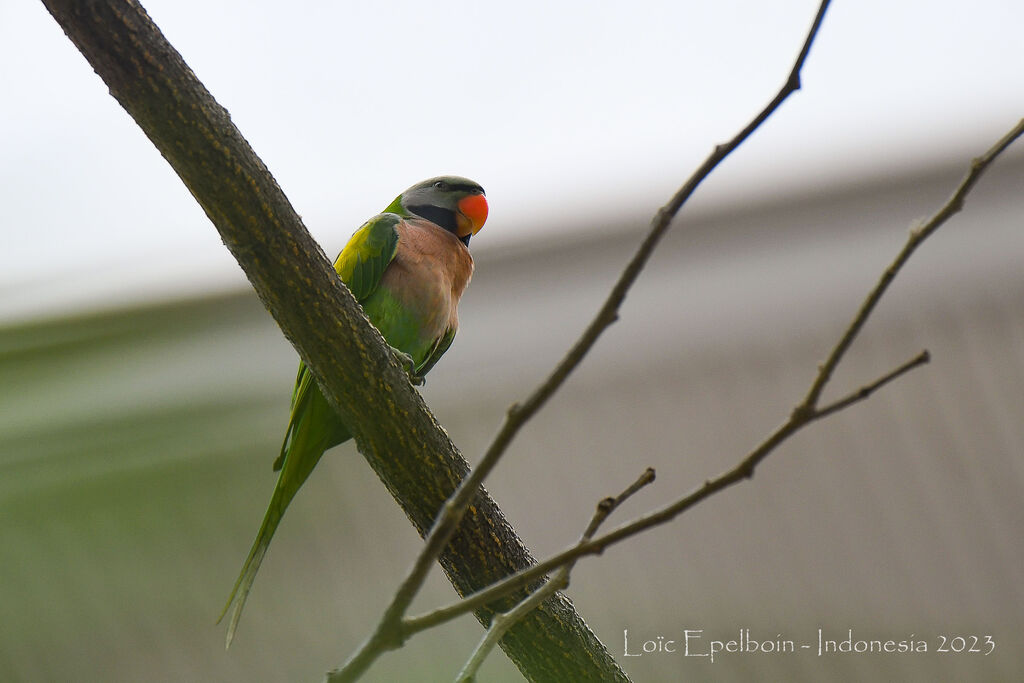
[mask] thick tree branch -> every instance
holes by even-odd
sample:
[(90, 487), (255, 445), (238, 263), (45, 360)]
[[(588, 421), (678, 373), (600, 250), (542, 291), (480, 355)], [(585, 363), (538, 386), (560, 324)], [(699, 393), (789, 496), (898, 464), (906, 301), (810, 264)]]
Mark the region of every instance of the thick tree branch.
[[(359, 448), (422, 535), (431, 526), (440, 508), (470, 468), (426, 407), (301, 222), (274, 179), (232, 123), (229, 115), (210, 95), (138, 3), (130, 0), (43, 0), (47, 8), (124, 107), (167, 160), (212, 221), (275, 320), (318, 379), (325, 395), (354, 433)], [(625, 675), (565, 599), (556, 596), (512, 629), (501, 644), (527, 678), (535, 680), (625, 680)], [(439, 560), (460, 594), (470, 593), (534, 562), (485, 490), (480, 490), (466, 519)], [(489, 622), (490, 611), (481, 609), (478, 618)]]

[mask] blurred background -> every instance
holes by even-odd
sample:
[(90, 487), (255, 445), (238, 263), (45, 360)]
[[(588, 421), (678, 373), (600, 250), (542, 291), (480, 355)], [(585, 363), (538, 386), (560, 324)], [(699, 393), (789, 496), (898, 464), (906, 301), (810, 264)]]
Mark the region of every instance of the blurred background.
[[(38, 3), (0, 5), (4, 140), (0, 154), (4, 246), (0, 263), (0, 681), (317, 680), (362, 641), (419, 546), (415, 532), (350, 444), (332, 451), (295, 501), (260, 572), (233, 648), (223, 651), (223, 628), (214, 625), (268, 502), (297, 359), (187, 191)], [(468, 175), (487, 187), (492, 219), (473, 244), (478, 270), (462, 305), (460, 336), (422, 391), (469, 461), (476, 461), (509, 405), (534, 388), (594, 313), (658, 208), (715, 144), (729, 137), (776, 93), (817, 8), (813, 2), (477, 5), (145, 2), (148, 11), (262, 156), (328, 254), (407, 185), (440, 172)], [(1024, 666), (1024, 419), (1024, 150), (1012, 150), (986, 174), (962, 212), (915, 255), (848, 356), (826, 395), (850, 392), (928, 347), (934, 360), (863, 403), (799, 434), (765, 462), (755, 477), (665, 526), (578, 565), (568, 595), (634, 680), (1015, 680)], [(903, 243), (909, 226), (944, 203), (968, 165), (1024, 113), (1018, 41), (1024, 5), (990, 2), (839, 3), (830, 11), (804, 73), (804, 89), (702, 186), (628, 298), (617, 323), (548, 408), (525, 429), (487, 486), (536, 556), (552, 553), (577, 538), (598, 499), (618, 492), (651, 465), (659, 479), (618, 513), (619, 522), (665, 503), (734, 465), (789, 413), (863, 297)], [(624, 657), (624, 630), (635, 653), (642, 641), (701, 628), (705, 639), (788, 639), (817, 646), (818, 629), (834, 640), (926, 640), (927, 654), (735, 654), (710, 661), (670, 654)], [(477, 641), (480, 626), (468, 619), (419, 636), (380, 661), (365, 680), (449, 680)], [(936, 653), (942, 637), (993, 637), (992, 654)], [(454, 594), (439, 571), (415, 606), (424, 611)], [(483, 680), (522, 680), (498, 652), (482, 671)]]

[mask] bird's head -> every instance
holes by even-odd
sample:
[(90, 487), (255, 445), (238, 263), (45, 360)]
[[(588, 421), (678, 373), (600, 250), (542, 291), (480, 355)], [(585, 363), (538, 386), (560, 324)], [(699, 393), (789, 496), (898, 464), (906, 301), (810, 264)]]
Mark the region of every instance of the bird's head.
[(481, 229), (488, 215), (488, 207), (483, 188), (475, 182), (459, 176), (438, 176), (421, 182), (405, 190), (385, 211), (405, 216), (413, 215), (430, 221), (454, 234), (468, 246), (471, 237)]

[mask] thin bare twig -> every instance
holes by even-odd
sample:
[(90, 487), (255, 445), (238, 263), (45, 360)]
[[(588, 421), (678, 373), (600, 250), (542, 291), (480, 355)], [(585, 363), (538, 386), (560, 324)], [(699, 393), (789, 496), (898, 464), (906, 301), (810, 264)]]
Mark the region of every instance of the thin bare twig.
[(965, 198), (991, 163), (997, 157), (1024, 132), (1024, 118), (983, 154), (972, 160), (969, 170), (948, 201), (930, 218), (911, 232), (907, 242), (892, 264), (884, 272), (879, 282), (862, 304), (854, 319), (819, 371), (800, 409), (809, 410), (815, 407), (825, 386), (833, 372), (896, 275), (920, 244), (932, 234), (952, 216), (962, 210)]
[(1024, 133), (1024, 118), (983, 155), (972, 160), (969, 171), (948, 201), (929, 219), (912, 231), (905, 246), (883, 273), (829, 355), (829, 360), (819, 368), (808, 395), (791, 413), (788, 419), (746, 456), (733, 468), (713, 479), (707, 480), (700, 488), (664, 507), (625, 524), (598, 538), (579, 543), (527, 569), (510, 576), (457, 602), (421, 615), (405, 618), (406, 632), (411, 633), (443, 623), (523, 588), (561, 566), (585, 555), (599, 554), (607, 547), (669, 521), (716, 493), (753, 476), (756, 466), (789, 437), (809, 424), (866, 399), (878, 389), (913, 369), (930, 362), (930, 353), (926, 350), (872, 382), (820, 408), (815, 405), (832, 372), (886, 289), (899, 272), (917, 246), (962, 208), (965, 198), (983, 173), (999, 155)]
[[(479, 668), (511, 626), (521, 619), (557, 591), (568, 587), (571, 572), (575, 564), (574, 560), (560, 567), (556, 573), (541, 586), (507, 612), (495, 614), (490, 625), (464, 666), (455, 679), (455, 683), (473, 683)], [(580, 542), (585, 542), (591, 539), (603, 522), (627, 499), (642, 488), (653, 482), (656, 476), (654, 468), (648, 468), (637, 480), (617, 496), (605, 498), (599, 502), (590, 522), (580, 538)]]
[(878, 389), (913, 369), (930, 361), (930, 354), (928, 350), (922, 350), (918, 355), (871, 383), (862, 387), (858, 390), (823, 407), (815, 410), (814, 416), (815, 420), (821, 419), (841, 410), (852, 404), (866, 399)]
[(373, 633), (340, 669), (327, 673), (329, 683), (356, 680), (382, 652), (399, 647), (409, 634), (403, 620), (409, 605), (420, 589), (434, 563), (455, 531), (476, 492), (497, 463), (521, 428), (555, 393), (588, 353), (606, 328), (617, 320), (619, 307), (682, 206), (710, 173), (772, 115), (789, 96), (801, 87), (800, 74), (831, 0), (822, 0), (805, 40), (785, 83), (772, 100), (736, 135), (726, 143), (718, 145), (675, 194), (653, 217), (649, 231), (594, 318), (549, 376), (524, 402), (511, 405), (501, 427), (480, 461), (443, 506), (423, 548), (383, 614)]
[(912, 359), (878, 379), (840, 399), (821, 410), (808, 414), (793, 412), (789, 420), (778, 428), (734, 467), (716, 478), (708, 480), (697, 490), (660, 509), (638, 518), (596, 539), (581, 542), (527, 569), (505, 578), (489, 587), (449, 605), (421, 615), (405, 618), (407, 633), (413, 633), (444, 623), (525, 587), (554, 570), (585, 555), (600, 554), (605, 548), (656, 526), (666, 523), (712, 495), (752, 476), (757, 465), (778, 446), (801, 428), (815, 421), (865, 399), (880, 387), (913, 369), (928, 362), (930, 357), (927, 351), (923, 351)]

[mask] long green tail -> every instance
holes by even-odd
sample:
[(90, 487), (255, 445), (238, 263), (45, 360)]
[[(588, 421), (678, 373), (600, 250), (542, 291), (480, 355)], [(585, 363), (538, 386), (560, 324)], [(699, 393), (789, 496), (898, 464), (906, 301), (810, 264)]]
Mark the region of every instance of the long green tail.
[(230, 646), (233, 639), (247, 598), (271, 540), (283, 516), (284, 511), (297, 490), (297, 486), (284, 487), (285, 472), (282, 472), (256, 538), (232, 590), (229, 598), (217, 620), (218, 624), (222, 621), (234, 602), (234, 606), (229, 623), (226, 638), (226, 648)]
[(305, 443), (305, 438), (289, 444), (288, 451), (270, 502), (258, 533), (228, 600), (217, 621), (221, 622), (234, 601), (235, 606), (230, 619), (226, 639), (226, 647), (230, 647), (247, 598), (271, 540), (288, 506), (321, 457), (325, 448), (324, 442), (311, 444)]
[(293, 410), (279, 458), (274, 462), (274, 470), (280, 469), (279, 477), (259, 531), (228, 600), (217, 621), (221, 622), (234, 603), (226, 638), (226, 648), (231, 644), (247, 598), (271, 540), (289, 504), (327, 449), (348, 439), (350, 435), (301, 363), (296, 391), (293, 397)]

